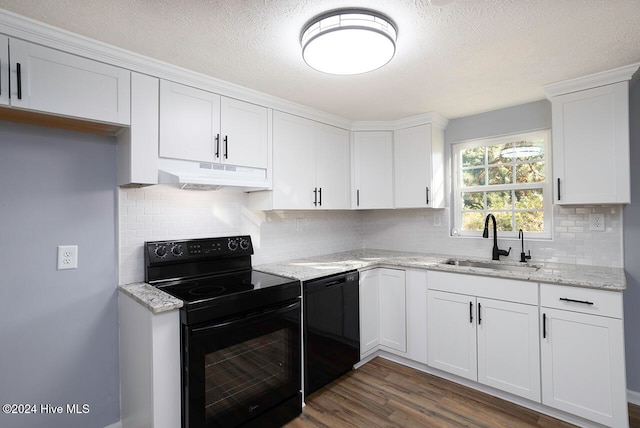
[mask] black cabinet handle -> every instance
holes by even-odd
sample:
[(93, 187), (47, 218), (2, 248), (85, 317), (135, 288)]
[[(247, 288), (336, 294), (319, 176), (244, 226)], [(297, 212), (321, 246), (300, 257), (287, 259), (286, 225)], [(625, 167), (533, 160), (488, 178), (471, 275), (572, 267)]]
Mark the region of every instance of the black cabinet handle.
[(481, 325), (482, 318), (481, 317), (481, 305), (482, 304), (478, 303), (478, 325)]
[(561, 185), (561, 180), (559, 177), (557, 180), (557, 187), (558, 201), (562, 200), (561, 199), (561, 189), (560, 191)]
[(588, 301), (583, 301), (566, 298), (559, 298), (560, 301), (564, 301), (568, 302), (579, 303), (588, 305), (592, 305), (595, 303)]
[(473, 323), (473, 302), (470, 302), (469, 307), (469, 315), (470, 323)]
[(426, 187), (426, 204), (429, 205), (429, 187)]
[(318, 190), (319, 202), (319, 206), (322, 206), (322, 188), (319, 188)]
[(228, 137), (226, 134), (224, 137), (224, 158), (227, 159), (228, 159)]
[(215, 141), (216, 148), (215, 149), (215, 158), (219, 158), (220, 156), (220, 134), (216, 134)]
[(361, 205), (360, 204), (359, 189), (358, 189), (356, 193), (357, 193), (357, 206)]
[(318, 195), (317, 188), (314, 188), (314, 202), (314, 206), (317, 206), (318, 204)]
[(546, 315), (547, 314), (543, 313), (543, 338), (546, 338)]
[(16, 66), (17, 76), (17, 97), (20, 101), (22, 98), (22, 85), (21, 68), (21, 64), (17, 62)]

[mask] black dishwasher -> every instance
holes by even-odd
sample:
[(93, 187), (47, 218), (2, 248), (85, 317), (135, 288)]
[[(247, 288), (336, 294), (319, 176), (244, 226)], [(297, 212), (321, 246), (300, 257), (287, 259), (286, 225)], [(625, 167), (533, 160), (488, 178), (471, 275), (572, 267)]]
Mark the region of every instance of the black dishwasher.
[(341, 376), (351, 370), (360, 358), (359, 315), (359, 275), (356, 270), (324, 277), (303, 283), (304, 291), (304, 367), (305, 395), (308, 395)]

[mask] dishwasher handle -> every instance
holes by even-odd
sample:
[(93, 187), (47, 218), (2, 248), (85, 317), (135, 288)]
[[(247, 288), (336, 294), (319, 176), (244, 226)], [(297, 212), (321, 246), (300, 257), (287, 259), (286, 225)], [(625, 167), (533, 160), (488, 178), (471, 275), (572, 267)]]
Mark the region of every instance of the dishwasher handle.
[(351, 283), (355, 283), (357, 286), (359, 279), (359, 275), (357, 271), (351, 271), (349, 272), (343, 273), (322, 278), (305, 282), (304, 285), (304, 289), (305, 293), (311, 293), (323, 290), (329, 288), (342, 286)]

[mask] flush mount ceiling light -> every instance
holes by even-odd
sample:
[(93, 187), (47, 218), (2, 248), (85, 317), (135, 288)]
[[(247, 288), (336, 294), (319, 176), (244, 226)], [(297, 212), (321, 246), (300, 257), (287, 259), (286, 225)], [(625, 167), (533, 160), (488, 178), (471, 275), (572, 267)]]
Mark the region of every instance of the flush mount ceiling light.
[(542, 147), (526, 142), (524, 143), (517, 143), (513, 146), (509, 145), (509, 147), (502, 149), (500, 153), (501, 157), (508, 158), (523, 158), (534, 157), (539, 156), (542, 152)]
[(395, 44), (397, 36), (397, 28), (391, 19), (381, 13), (366, 9), (357, 9), (351, 8), (334, 10), (317, 16), (310, 21), (303, 27), (300, 38), (303, 58), (310, 67), (322, 72), (339, 75), (350, 75), (359, 74), (375, 70), (387, 64), (395, 54)]

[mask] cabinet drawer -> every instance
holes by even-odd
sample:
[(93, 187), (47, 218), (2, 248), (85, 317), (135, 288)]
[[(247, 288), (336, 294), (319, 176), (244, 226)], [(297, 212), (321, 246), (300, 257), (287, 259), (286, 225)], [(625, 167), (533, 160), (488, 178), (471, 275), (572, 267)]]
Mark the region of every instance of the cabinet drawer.
[(532, 305), (538, 305), (538, 283), (527, 281), (476, 275), (470, 275), (436, 271), (428, 271), (428, 289), (443, 291), (453, 293), (464, 294), (493, 299), (502, 300)]
[(622, 318), (623, 306), (622, 293), (613, 291), (549, 284), (542, 283), (540, 293), (541, 306), (584, 313), (618, 318)]

